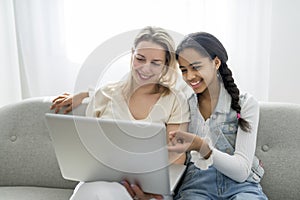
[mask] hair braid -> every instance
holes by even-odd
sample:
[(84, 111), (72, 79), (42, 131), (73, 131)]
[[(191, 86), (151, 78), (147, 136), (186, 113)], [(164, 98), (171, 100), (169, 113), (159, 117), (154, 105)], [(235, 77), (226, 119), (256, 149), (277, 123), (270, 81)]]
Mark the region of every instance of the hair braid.
[[(224, 85), (225, 89), (227, 90), (230, 95), (232, 99), (231, 104), (231, 108), (237, 112), (239, 114), (241, 110), (241, 106), (239, 104), (239, 94), (240, 94), (239, 90), (234, 82), (234, 79), (233, 79), (231, 70), (230, 70), (225, 62), (222, 62), (221, 66), (219, 68), (219, 72), (222, 78)], [(249, 132), (251, 128), (249, 123), (247, 121), (242, 118), (238, 118), (238, 124), (241, 128), (244, 131)]]

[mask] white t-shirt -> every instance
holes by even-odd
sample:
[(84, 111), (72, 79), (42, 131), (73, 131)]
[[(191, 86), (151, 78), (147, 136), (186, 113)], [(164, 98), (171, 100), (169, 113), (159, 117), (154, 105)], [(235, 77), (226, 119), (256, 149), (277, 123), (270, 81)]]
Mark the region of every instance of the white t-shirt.
[[(86, 116), (127, 120), (135, 120), (130, 111), (127, 103), (122, 93), (121, 86), (122, 82), (118, 82), (118, 83), (105, 86), (96, 91), (95, 95), (92, 95), (86, 111)], [(190, 115), (188, 103), (185, 95), (178, 91), (173, 90), (167, 95), (161, 96), (155, 104), (146, 118), (140, 121), (144, 121), (168, 124), (178, 124), (185, 123), (190, 121)], [(95, 181), (97, 182), (84, 183), (82, 182), (77, 185), (72, 196), (71, 196), (70, 200), (76, 200), (87, 199), (94, 200), (105, 199), (109, 200), (118, 199), (128, 200), (132, 199), (124, 187), (117, 183), (113, 183), (101, 181)]]
[[(86, 115), (88, 116), (106, 118), (114, 119), (131, 120), (136, 120), (132, 115), (130, 111), (127, 103), (122, 93), (121, 86), (122, 82), (118, 82), (118, 83), (105, 86), (96, 91), (95, 95), (91, 99), (89, 103), (86, 111)], [(140, 121), (154, 122), (168, 124), (178, 124), (185, 123), (190, 121), (190, 116), (188, 102), (183, 93), (176, 90), (172, 90), (168, 95), (161, 96), (157, 102), (153, 106), (148, 116)]]

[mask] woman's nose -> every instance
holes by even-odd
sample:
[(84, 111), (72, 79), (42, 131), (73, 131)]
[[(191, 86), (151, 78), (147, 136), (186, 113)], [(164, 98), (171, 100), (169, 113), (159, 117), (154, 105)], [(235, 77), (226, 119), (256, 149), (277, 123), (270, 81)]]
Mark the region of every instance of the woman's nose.
[(187, 75), (186, 76), (187, 80), (191, 80), (195, 78), (196, 77), (194, 72), (190, 71), (187, 71)]
[(147, 63), (143, 64), (140, 68), (142, 69), (142, 71), (146, 72), (150, 72), (151, 70), (151, 63)]

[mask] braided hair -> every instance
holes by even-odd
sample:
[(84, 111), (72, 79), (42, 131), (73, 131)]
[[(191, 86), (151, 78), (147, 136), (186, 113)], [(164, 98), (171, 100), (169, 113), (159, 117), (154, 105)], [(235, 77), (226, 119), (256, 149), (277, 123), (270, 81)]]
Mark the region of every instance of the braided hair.
[(241, 107), (239, 104), (239, 97), (240, 93), (238, 88), (234, 81), (232, 75), (232, 71), (228, 67), (226, 63), (228, 59), (228, 56), (226, 50), (220, 41), (214, 36), (208, 33), (204, 32), (199, 32), (197, 33), (193, 33), (188, 35), (178, 46), (176, 52), (176, 57), (177, 61), (180, 52), (187, 48), (191, 48), (195, 50), (200, 53), (204, 56), (209, 57), (213, 60), (217, 57), (221, 60), (221, 64), (218, 70), (220, 74), (224, 84), (225, 88), (231, 97), (232, 98), (231, 103), (231, 108), (237, 112), (238, 126), (244, 131), (249, 132), (251, 128), (249, 123), (244, 119), (240, 117)]

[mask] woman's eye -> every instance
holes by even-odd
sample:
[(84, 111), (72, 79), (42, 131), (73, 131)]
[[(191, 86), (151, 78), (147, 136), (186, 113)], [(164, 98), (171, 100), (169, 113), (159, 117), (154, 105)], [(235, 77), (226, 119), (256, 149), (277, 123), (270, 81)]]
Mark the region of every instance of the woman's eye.
[(135, 58), (139, 61), (145, 61), (145, 59), (143, 58), (137, 57)]
[(193, 66), (194, 71), (195, 70), (198, 70), (202, 67), (200, 66)]
[(188, 71), (185, 69), (181, 69), (182, 74), (186, 73)]
[(152, 65), (157, 66), (162, 66), (160, 65), (162, 64), (158, 63), (153, 62)]

